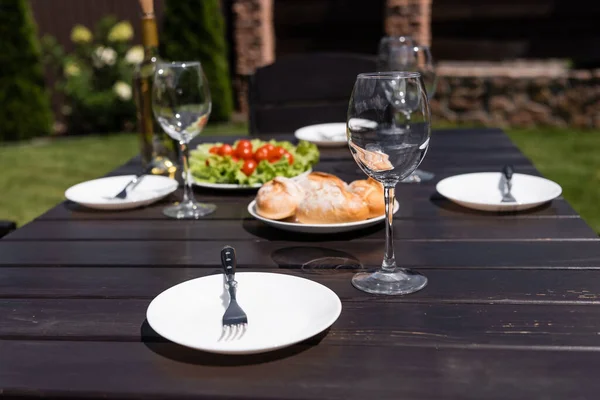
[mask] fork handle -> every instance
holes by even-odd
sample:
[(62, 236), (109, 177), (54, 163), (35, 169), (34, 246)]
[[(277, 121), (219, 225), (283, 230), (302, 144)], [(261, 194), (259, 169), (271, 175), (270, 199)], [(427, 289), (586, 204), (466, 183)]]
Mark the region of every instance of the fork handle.
[(221, 251), (221, 261), (225, 274), (227, 278), (227, 283), (229, 292), (231, 299), (235, 299), (237, 282), (235, 281), (236, 261), (235, 249), (230, 246), (225, 246)]

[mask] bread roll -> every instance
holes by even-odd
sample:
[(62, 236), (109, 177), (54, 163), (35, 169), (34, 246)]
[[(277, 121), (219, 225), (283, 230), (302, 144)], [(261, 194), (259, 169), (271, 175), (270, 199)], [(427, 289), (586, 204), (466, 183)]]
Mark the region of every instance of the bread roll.
[(336, 186), (343, 189), (347, 189), (347, 184), (341, 179), (334, 175), (322, 172), (313, 172), (309, 174), (300, 178), (296, 178), (296, 180), (300, 186), (304, 189), (306, 193), (321, 189), (326, 186), (331, 185)]
[(340, 223), (360, 221), (367, 219), (369, 215), (369, 207), (359, 196), (347, 190), (344, 186), (340, 186), (338, 182), (332, 181), (329, 179), (317, 190), (313, 190), (307, 191), (305, 196), (301, 203), (297, 206), (295, 218), (299, 223), (310, 224), (321, 224)]
[(352, 182), (349, 186), (349, 190), (357, 195), (368, 205), (369, 211), (369, 218), (379, 217), (385, 213), (385, 206), (383, 185), (370, 177), (366, 180), (357, 180)]
[(291, 179), (283, 177), (277, 177), (262, 186), (259, 190), (256, 197), (256, 210), (258, 214), (266, 218), (278, 220), (293, 216), (299, 203), (304, 199), (304, 191), (301, 186)]

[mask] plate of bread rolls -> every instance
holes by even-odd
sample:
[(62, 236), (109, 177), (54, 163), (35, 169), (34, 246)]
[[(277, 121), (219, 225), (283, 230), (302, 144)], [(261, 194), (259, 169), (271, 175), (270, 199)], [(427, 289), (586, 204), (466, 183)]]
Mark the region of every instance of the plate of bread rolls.
[[(259, 190), (255, 199), (248, 205), (248, 211), (252, 216), (270, 226), (288, 231), (306, 233), (337, 233), (366, 228), (382, 222), (385, 218), (384, 214), (385, 210), (383, 188), (381, 184), (371, 178), (354, 181), (348, 184), (335, 175), (319, 172), (312, 172), (309, 174), (293, 178), (277, 177), (263, 185)], [(399, 203), (394, 201), (394, 214), (399, 208)]]

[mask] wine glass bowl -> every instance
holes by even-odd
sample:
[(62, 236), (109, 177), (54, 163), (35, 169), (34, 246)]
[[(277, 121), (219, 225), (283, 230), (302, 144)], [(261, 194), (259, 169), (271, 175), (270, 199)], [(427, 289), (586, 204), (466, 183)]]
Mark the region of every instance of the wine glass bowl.
[[(380, 39), (377, 57), (377, 67), (378, 71), (395, 71), (416, 72), (420, 73), (426, 90), (428, 99), (433, 98), (437, 85), (437, 76), (435, 66), (431, 52), (428, 46), (421, 45), (410, 36), (387, 36)], [(431, 180), (434, 176), (432, 173), (420, 170), (416, 170), (403, 181), (408, 182), (417, 183)]]
[(369, 176), (383, 184), (384, 189), (386, 216), (386, 241), (384, 258), (380, 269), (374, 273), (360, 273), (354, 276), (352, 282), (358, 289), (371, 293), (386, 294), (407, 294), (422, 289), (428, 281), (423, 275), (397, 267), (394, 254), (392, 223), (395, 185), (415, 171), (425, 156), (429, 146), (431, 133), (429, 104), (421, 75), (417, 72), (378, 72), (358, 75), (349, 104), (347, 119), (347, 133), (349, 148), (358, 166)]
[(179, 142), (184, 185), (183, 201), (179, 203), (164, 209), (164, 214), (170, 217), (178, 219), (196, 219), (211, 213), (216, 209), (215, 205), (196, 202), (194, 198), (189, 170), (188, 157), (188, 144), (196, 136), (201, 133), (209, 117), (212, 105), (208, 83), (202, 69), (200, 62), (192, 61), (188, 62), (162, 62), (157, 64), (154, 79), (152, 102), (153, 111), (156, 119), (167, 134)]

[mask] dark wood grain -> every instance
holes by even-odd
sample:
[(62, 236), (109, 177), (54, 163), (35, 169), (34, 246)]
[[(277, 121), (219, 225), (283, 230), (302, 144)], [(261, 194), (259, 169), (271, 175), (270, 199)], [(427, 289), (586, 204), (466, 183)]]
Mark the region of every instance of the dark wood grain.
[(216, 398), (265, 399), (285, 398), (294, 399), (364, 399), (366, 395), (379, 399), (507, 399), (592, 399), (600, 389), (600, 383), (593, 372), (600, 367), (600, 359), (596, 351), (565, 351), (561, 349), (473, 347), (468, 349), (438, 346), (408, 346), (344, 345), (297, 346), (276, 353), (231, 359), (188, 350), (169, 343), (147, 343), (15, 341), (0, 341), (0, 353), (11, 363), (0, 363), (0, 385), (5, 396), (55, 396), (121, 398), (187, 398), (212, 399)]
[[(312, 242), (352, 240), (357, 241), (373, 240), (382, 241), (385, 237), (384, 220), (375, 226), (356, 231), (331, 234), (323, 234), (288, 232), (269, 226), (263, 222), (250, 217), (246, 219), (228, 220), (184, 221), (169, 220), (125, 221), (111, 220), (107, 221), (95, 220), (38, 221), (8, 235), (5, 240), (26, 240), (30, 241), (49, 240), (220, 240), (287, 241)], [(584, 221), (578, 218), (560, 219), (507, 219), (497, 218), (491, 228), (489, 219), (461, 219), (457, 218), (439, 219), (397, 219), (393, 225), (395, 239), (433, 240), (445, 239), (474, 240), (504, 240), (533, 239), (539, 240), (596, 238), (597, 236)]]
[[(307, 278), (324, 285), (333, 290), (344, 301), (375, 302), (439, 303), (528, 304), (544, 303), (577, 304), (597, 304), (600, 300), (600, 282), (597, 270), (545, 269), (428, 269), (425, 273), (429, 281), (425, 289), (409, 296), (374, 296), (355, 289), (349, 282), (356, 270), (311, 268), (309, 264), (304, 268), (291, 269), (251, 268), (252, 271), (274, 272)], [(181, 282), (208, 275), (221, 273), (221, 268), (209, 267), (164, 268), (92, 267), (81, 268), (65, 267), (8, 267), (0, 268), (0, 298), (9, 299), (19, 298), (100, 299), (106, 298), (119, 299), (135, 298), (140, 299), (151, 299), (164, 290)], [(345, 267), (352, 268), (349, 263)], [(244, 267), (241, 271), (249, 270)]]
[[(402, 218), (411, 219), (440, 218), (483, 219), (489, 220), (508, 219), (553, 218), (581, 218), (563, 198), (556, 199), (551, 202), (527, 211), (510, 213), (486, 212), (468, 209), (460, 206), (444, 198), (440, 195), (433, 194), (430, 198), (415, 198), (410, 201), (403, 187), (396, 189), (403, 204), (394, 216), (394, 220)], [(81, 220), (168, 220), (161, 211), (171, 200), (166, 200), (146, 207), (127, 211), (93, 210), (69, 201), (60, 204), (38, 217), (38, 221)], [(204, 220), (238, 219), (251, 217), (246, 208), (252, 199), (251, 195), (247, 197), (223, 199), (216, 202), (217, 206), (216, 212), (205, 217)]]
[[(375, 58), (371, 55), (335, 53), (313, 53), (315, 52), (278, 58), (273, 64), (258, 68), (249, 79), (248, 93), (250, 133), (254, 135), (278, 132), (291, 132), (303, 126), (318, 123), (345, 121), (348, 105), (348, 97), (351, 92), (358, 73), (376, 70)], [(291, 86), (281, 82), (290, 82)]]
[[(77, 241), (16, 241), (0, 240), (0, 266), (104, 266), (108, 265), (137, 267), (144, 266), (207, 266), (212, 267), (220, 265), (219, 252), (225, 243), (236, 247), (240, 267), (283, 267), (296, 268), (314, 259), (330, 256), (358, 260), (367, 267), (379, 265), (383, 256), (383, 244), (369, 241), (343, 242), (320, 242), (316, 243), (220, 240), (216, 241)], [(570, 241), (523, 240), (511, 241), (395, 241), (396, 257), (401, 265), (420, 268), (573, 268), (600, 269), (600, 238)]]
[[(373, 296), (357, 290), (350, 283), (354, 272), (379, 265), (383, 254), (382, 226), (354, 233), (322, 236), (295, 235), (271, 229), (250, 218), (246, 208), (257, 192), (228, 192), (195, 188), (197, 199), (217, 203), (217, 213), (198, 221), (175, 221), (164, 218), (161, 209), (181, 196), (181, 192), (146, 208), (122, 212), (91, 211), (66, 201), (0, 242), (0, 397), (104, 398), (333, 399), (587, 399), (595, 398), (600, 386), (593, 372), (599, 368), (600, 336), (600, 240), (562, 197), (528, 212), (501, 214), (468, 210), (445, 200), (434, 188), (439, 179), (462, 173), (499, 170), (506, 162), (514, 164), (518, 173), (540, 174), (499, 129), (435, 131), (431, 149), (421, 167), (437, 174), (434, 182), (398, 185), (396, 194), (402, 206), (395, 220), (395, 247), (398, 264), (422, 271), (430, 280), (424, 290), (407, 296)], [(221, 272), (219, 252), (225, 243), (236, 247), (240, 271), (261, 271), (288, 274), (311, 279), (333, 289), (344, 303), (341, 317), (329, 330), (296, 346), (263, 355), (227, 357), (190, 350), (161, 339), (144, 320), (149, 301), (166, 288), (190, 279)], [(323, 149), (316, 170), (333, 173), (348, 181), (364, 177), (345, 148)], [(135, 158), (108, 175), (138, 173), (139, 159)]]
[[(432, 345), (444, 343), (459, 345), (532, 346), (576, 346), (597, 347), (600, 352), (600, 339), (597, 321), (600, 317), (600, 307), (587, 305), (529, 304), (449, 304), (345, 302), (340, 317), (321, 340), (321, 344), (342, 345), (377, 345), (396, 346), (405, 344), (422, 345)], [(123, 341), (161, 341), (160, 336), (151, 330), (141, 331), (150, 300), (124, 299), (0, 299), (0, 340), (42, 340)]]

